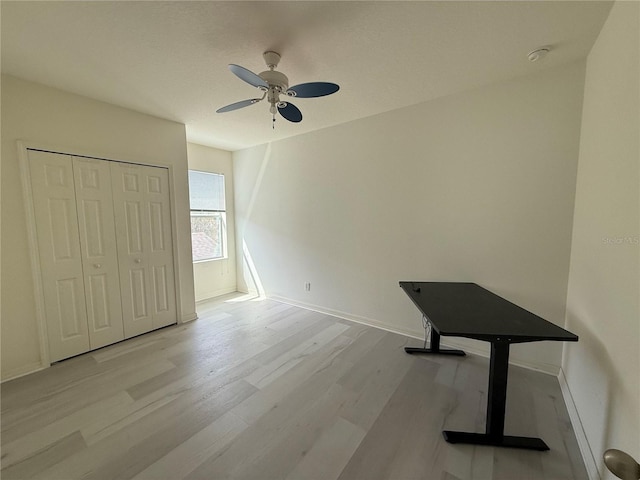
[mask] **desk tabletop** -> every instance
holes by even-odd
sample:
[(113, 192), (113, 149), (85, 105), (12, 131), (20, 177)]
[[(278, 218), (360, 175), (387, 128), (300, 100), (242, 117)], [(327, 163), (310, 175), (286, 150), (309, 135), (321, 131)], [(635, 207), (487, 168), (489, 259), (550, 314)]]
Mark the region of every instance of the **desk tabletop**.
[(416, 306), (430, 321), (433, 327), (440, 335), (464, 337), (488, 341), (502, 341), (513, 343), (547, 340), (564, 341), (578, 341), (578, 336), (540, 317), (473, 283), (435, 282), (423, 282), (401, 281), (400, 286)]

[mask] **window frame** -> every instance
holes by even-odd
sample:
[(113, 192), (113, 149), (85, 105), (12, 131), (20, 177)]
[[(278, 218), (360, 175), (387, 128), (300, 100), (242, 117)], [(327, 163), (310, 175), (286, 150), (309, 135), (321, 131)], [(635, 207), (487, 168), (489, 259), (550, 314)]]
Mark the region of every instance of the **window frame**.
[[(216, 175), (222, 178), (222, 197), (224, 201), (224, 209), (200, 209), (191, 207), (191, 188), (189, 197), (190, 203), (190, 216), (192, 243), (192, 263), (196, 264), (216, 261), (228, 259), (228, 239), (226, 213), (227, 213), (226, 204), (226, 176), (222, 173), (207, 171), (192, 169), (188, 169), (188, 172), (193, 172), (201, 174)], [(197, 260), (193, 258), (193, 233), (192, 217), (197, 216), (206, 217), (219, 215), (220, 221), (220, 230), (221, 256), (217, 257), (199, 259)]]

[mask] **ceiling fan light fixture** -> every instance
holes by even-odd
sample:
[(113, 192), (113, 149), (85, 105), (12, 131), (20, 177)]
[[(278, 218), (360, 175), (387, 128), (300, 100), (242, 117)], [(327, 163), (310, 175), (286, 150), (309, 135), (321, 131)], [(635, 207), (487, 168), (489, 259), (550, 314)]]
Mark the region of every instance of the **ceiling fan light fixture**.
[(223, 113), (249, 106), (262, 100), (266, 97), (270, 107), (270, 112), (273, 117), (272, 125), (275, 125), (275, 114), (278, 113), (290, 122), (297, 123), (301, 121), (303, 117), (299, 109), (293, 104), (280, 100), (279, 95), (285, 94), (291, 97), (310, 98), (325, 96), (332, 94), (338, 91), (340, 87), (336, 84), (327, 82), (311, 82), (295, 85), (290, 88), (288, 78), (285, 74), (275, 70), (281, 58), (277, 52), (267, 51), (262, 54), (269, 70), (256, 74), (249, 70), (233, 63), (228, 66), (232, 73), (245, 82), (259, 89), (263, 94), (262, 98), (245, 100), (231, 104), (216, 110), (217, 113)]
[(279, 92), (285, 92), (288, 88), (288, 77), (284, 74), (280, 72), (273, 70), (269, 70), (260, 73), (259, 76), (261, 78), (268, 84), (270, 88), (275, 88)]

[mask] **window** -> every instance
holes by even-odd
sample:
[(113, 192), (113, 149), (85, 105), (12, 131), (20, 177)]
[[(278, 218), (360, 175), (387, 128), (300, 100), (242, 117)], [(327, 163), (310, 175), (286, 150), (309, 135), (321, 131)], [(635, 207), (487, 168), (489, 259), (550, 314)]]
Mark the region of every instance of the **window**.
[(223, 258), (227, 257), (226, 240), (226, 216), (224, 182), (224, 175), (190, 170), (188, 173), (189, 179), (191, 222), (192, 240), (193, 262), (205, 261)]

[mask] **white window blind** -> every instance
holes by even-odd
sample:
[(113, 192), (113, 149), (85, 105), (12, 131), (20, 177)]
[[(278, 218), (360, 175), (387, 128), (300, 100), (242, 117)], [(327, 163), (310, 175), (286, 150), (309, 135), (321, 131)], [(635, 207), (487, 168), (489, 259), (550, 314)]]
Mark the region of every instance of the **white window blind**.
[(189, 177), (192, 240), (193, 261), (198, 262), (217, 259), (226, 257), (226, 211), (224, 185), (224, 175), (220, 174), (190, 170), (188, 173)]

